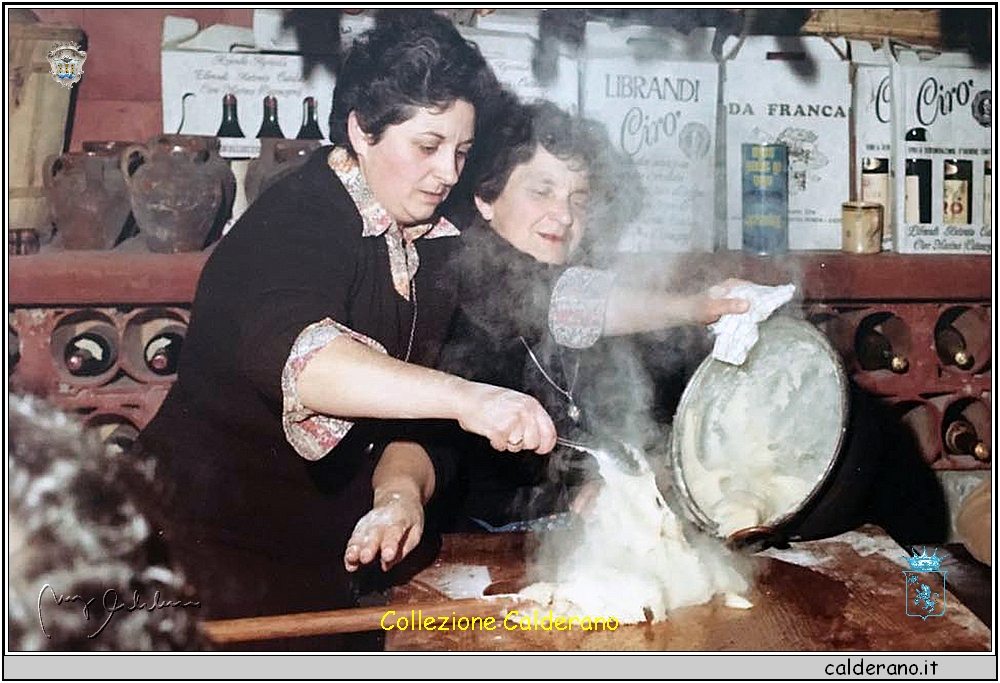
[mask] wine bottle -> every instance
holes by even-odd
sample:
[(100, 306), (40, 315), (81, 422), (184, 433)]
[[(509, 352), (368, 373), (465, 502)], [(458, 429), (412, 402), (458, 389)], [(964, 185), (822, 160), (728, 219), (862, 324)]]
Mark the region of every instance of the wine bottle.
[(892, 218), (892, 203), (890, 199), (891, 189), (889, 159), (880, 157), (864, 157), (862, 161), (861, 184), (861, 200), (881, 204), (883, 208), (883, 225), (884, 233), (891, 231), (893, 225)]
[(90, 421), (91, 428), (97, 432), (98, 437), (106, 447), (119, 450), (125, 452), (130, 450), (138, 436), (139, 430), (127, 419), (118, 415), (101, 415)]
[(324, 138), (318, 124), (316, 110), (316, 101), (314, 97), (310, 96), (303, 99), (303, 111), (302, 124), (295, 139), (314, 139), (319, 140)]
[(992, 185), (991, 160), (985, 160), (984, 165), (984, 179), (983, 202), (983, 222), (987, 228), (991, 228), (992, 224)]
[(277, 100), (274, 96), (268, 95), (263, 99), (263, 119), (259, 130), (256, 136), (258, 138), (285, 138), (278, 121)]
[(956, 367), (965, 371), (979, 372), (990, 364), (991, 356), (991, 336), (992, 320), (988, 309), (980, 306), (967, 306), (957, 305), (945, 309), (940, 315), (934, 328), (934, 343), (937, 354), (943, 365)]
[(973, 424), (967, 420), (959, 418), (953, 420), (945, 426), (944, 444), (947, 452), (956, 455), (970, 455), (981, 461), (989, 460), (989, 450), (986, 444), (979, 437)]
[(905, 373), (910, 365), (905, 353), (904, 340), (906, 336), (905, 325), (898, 317), (890, 315), (880, 321), (870, 318), (860, 324), (855, 340), (855, 350), (861, 368), (867, 371), (886, 369), (898, 374)]
[(974, 363), (974, 358), (967, 348), (965, 340), (962, 334), (952, 326), (948, 325), (935, 329), (935, 347), (942, 362), (947, 365), (953, 365), (964, 370), (970, 369)]
[(943, 191), (943, 208), (942, 219), (944, 223), (959, 224), (967, 224), (971, 222), (971, 214), (972, 162), (967, 160), (947, 159), (944, 162)]
[(238, 120), (237, 105), (237, 97), (232, 93), (227, 93), (223, 98), (223, 117), (215, 137), (241, 138), (245, 137)]
[(162, 376), (171, 375), (176, 373), (184, 338), (184, 327), (178, 324), (166, 326), (148, 341), (144, 348), (143, 353), (144, 360), (148, 369), (155, 374)]
[(65, 366), (72, 376), (93, 377), (103, 374), (112, 367), (116, 359), (116, 352), (111, 341), (104, 335), (95, 330), (88, 330), (71, 338), (65, 346), (63, 355)]
[(883, 335), (873, 329), (860, 337), (856, 348), (860, 364), (863, 369), (869, 371), (883, 369), (889, 369), (895, 373), (903, 373), (907, 371), (909, 363), (905, 356), (895, 353), (891, 344)]
[[(925, 159), (907, 158), (905, 164), (906, 171), (905, 186), (905, 222), (910, 223), (931, 223), (931, 159)], [(926, 142), (926, 129), (917, 127), (909, 130), (905, 136), (907, 141)]]

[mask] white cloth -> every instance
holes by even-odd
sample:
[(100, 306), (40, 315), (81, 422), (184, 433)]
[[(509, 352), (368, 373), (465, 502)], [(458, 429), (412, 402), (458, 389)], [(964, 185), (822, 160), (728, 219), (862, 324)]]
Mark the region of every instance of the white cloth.
[(736, 285), (717, 298), (743, 298), (751, 304), (745, 313), (724, 315), (716, 322), (708, 327), (716, 336), (712, 356), (717, 359), (735, 365), (741, 365), (746, 359), (747, 355), (759, 338), (758, 324), (768, 318), (776, 309), (790, 300), (795, 292), (795, 285), (790, 283), (785, 285), (769, 286), (753, 284)]

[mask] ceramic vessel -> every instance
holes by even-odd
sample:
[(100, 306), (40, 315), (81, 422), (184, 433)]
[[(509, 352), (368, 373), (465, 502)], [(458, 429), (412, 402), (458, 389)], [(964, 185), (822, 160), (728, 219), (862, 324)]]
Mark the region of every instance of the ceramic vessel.
[(131, 211), (128, 191), (119, 163), (122, 150), (135, 143), (122, 141), (89, 141), (83, 143), (83, 150), (50, 157), (46, 160), (44, 181), (56, 230), (52, 248), (72, 250), (107, 250), (113, 247), (124, 229)]
[(165, 253), (198, 251), (217, 239), (230, 212), (235, 194), (235, 179), (228, 165), (219, 154), (219, 141), (216, 137), (185, 135), (162, 135), (143, 145), (133, 145), (123, 151), (120, 159), (121, 169), (129, 189), (130, 201), (142, 240), (151, 252)]
[(251, 162), (247, 170), (245, 186), (248, 205), (253, 203), (264, 191), (278, 180), (303, 165), (311, 152), (324, 144), (319, 140), (309, 140), (266, 138), (261, 140), (260, 156)]

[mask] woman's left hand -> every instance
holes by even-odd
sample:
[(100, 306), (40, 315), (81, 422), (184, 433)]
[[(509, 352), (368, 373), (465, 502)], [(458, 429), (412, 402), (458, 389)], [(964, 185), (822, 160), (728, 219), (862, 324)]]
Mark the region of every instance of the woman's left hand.
[(738, 285), (749, 284), (747, 281), (735, 278), (731, 278), (709, 288), (707, 291), (695, 296), (695, 303), (693, 307), (694, 315), (696, 321), (706, 325), (716, 322), (725, 314), (740, 314), (749, 310), (750, 302), (745, 299), (728, 297), (728, 292)]
[(380, 556), (382, 570), (386, 571), (399, 562), (414, 549), (421, 539), (424, 525), (424, 510), (419, 491), (405, 487), (375, 490), (373, 508), (359, 520), (347, 545), (344, 557), (345, 568), (350, 572), (356, 571), (360, 566), (371, 562)]

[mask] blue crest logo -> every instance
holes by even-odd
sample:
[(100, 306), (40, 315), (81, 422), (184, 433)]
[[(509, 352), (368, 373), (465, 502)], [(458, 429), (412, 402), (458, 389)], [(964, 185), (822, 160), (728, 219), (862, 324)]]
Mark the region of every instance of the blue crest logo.
[(937, 556), (937, 548), (932, 555), (928, 555), (924, 546), (923, 552), (919, 554), (912, 548), (913, 557), (905, 556), (911, 570), (904, 570), (906, 596), (906, 615), (921, 617), (925, 622), (928, 617), (944, 615), (946, 608), (946, 578), (947, 570), (940, 570), (941, 561), (949, 555)]
[(55, 81), (68, 89), (80, 80), (83, 74), (83, 65), (87, 57), (87, 53), (81, 50), (79, 45), (75, 43), (57, 44), (47, 54), (47, 59), (50, 65), (50, 71)]

